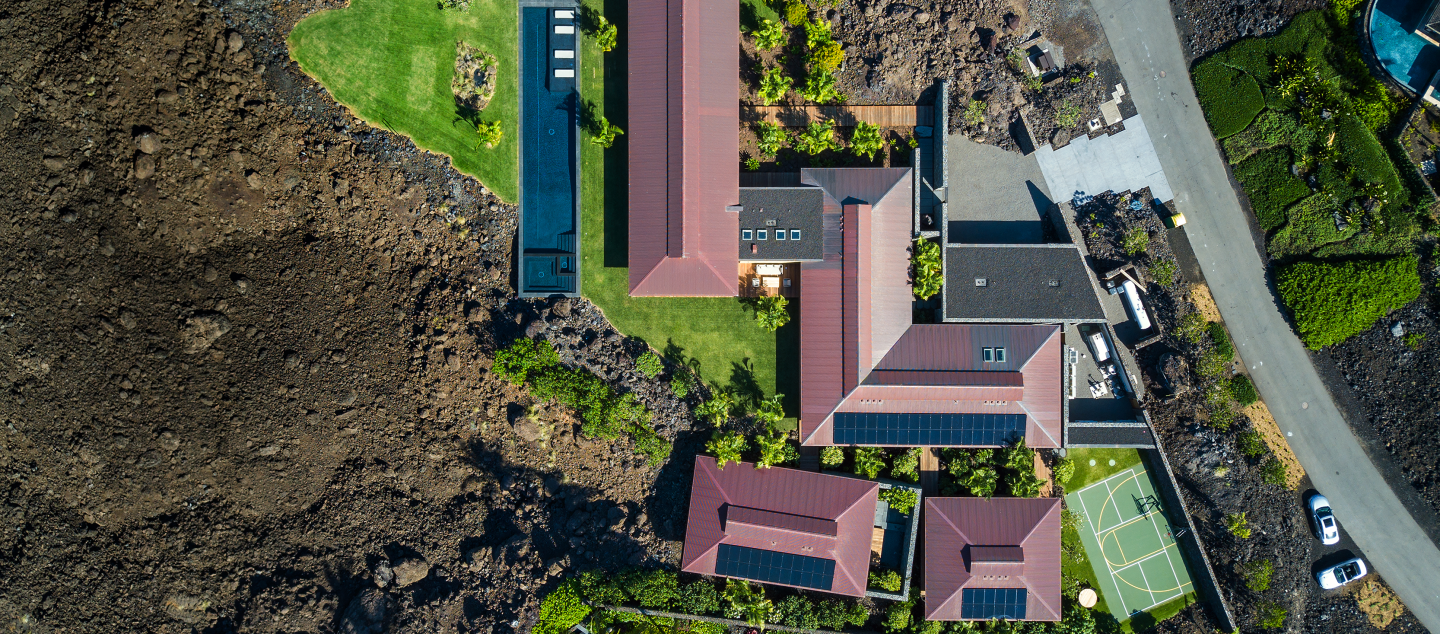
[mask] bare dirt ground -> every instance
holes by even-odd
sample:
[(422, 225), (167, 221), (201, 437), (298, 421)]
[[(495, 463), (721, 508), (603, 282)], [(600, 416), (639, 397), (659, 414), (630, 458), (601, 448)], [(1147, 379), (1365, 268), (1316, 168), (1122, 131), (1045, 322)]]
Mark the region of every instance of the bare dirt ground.
[[(633, 372), (634, 345), (618, 336), (587, 301), (550, 305), (511, 301), (509, 261), (515, 211), (406, 139), (361, 125), (286, 61), (283, 34), (316, 3), (199, 5), (183, 0), (100, 3), (17, 1), (0, 9), (0, 240), (0, 474), (0, 630), (19, 631), (510, 632), (533, 620), (537, 591), (565, 569), (673, 559), (683, 492), (653, 485), (673, 481), (623, 448), (580, 439), (568, 414), (542, 408), (486, 372), (493, 349), (521, 332), (550, 338), (607, 378), (637, 390), (668, 438), (689, 428), (684, 404)], [(464, 237), (452, 220), (468, 219)]]
[(1188, 60), (1193, 61), (1221, 49), (1240, 37), (1272, 35), (1288, 24), (1292, 17), (1306, 11), (1325, 8), (1330, 4), (1325, 0), (1171, 0), (1171, 5), (1176, 17), (1176, 25)]

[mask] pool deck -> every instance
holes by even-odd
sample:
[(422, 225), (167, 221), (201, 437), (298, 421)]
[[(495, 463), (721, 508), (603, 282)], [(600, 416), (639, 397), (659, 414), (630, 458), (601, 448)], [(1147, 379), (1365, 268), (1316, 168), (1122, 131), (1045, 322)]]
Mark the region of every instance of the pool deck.
[[(577, 90), (579, 61), (578, 4), (571, 0), (521, 0), (519, 8), (521, 36), (520, 77), (521, 126), (520, 201), (520, 228), (518, 238), (518, 282), (520, 297), (578, 296), (580, 291), (579, 272), (579, 95)], [(572, 18), (557, 17), (557, 11), (572, 10)], [(559, 57), (554, 51), (569, 51), (569, 57)], [(568, 26), (571, 33), (558, 33)]]

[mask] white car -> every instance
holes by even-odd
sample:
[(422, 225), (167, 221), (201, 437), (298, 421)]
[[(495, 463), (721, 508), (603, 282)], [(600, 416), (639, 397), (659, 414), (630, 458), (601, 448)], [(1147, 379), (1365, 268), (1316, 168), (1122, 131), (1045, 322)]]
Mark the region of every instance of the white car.
[(1350, 582), (1365, 577), (1368, 571), (1363, 561), (1358, 558), (1353, 558), (1321, 571), (1317, 575), (1317, 580), (1323, 589), (1333, 589), (1338, 588)]
[(1327, 499), (1322, 495), (1316, 494), (1309, 499), (1312, 524), (1316, 535), (1326, 545), (1332, 545), (1338, 543), (1339, 539), (1338, 525)]

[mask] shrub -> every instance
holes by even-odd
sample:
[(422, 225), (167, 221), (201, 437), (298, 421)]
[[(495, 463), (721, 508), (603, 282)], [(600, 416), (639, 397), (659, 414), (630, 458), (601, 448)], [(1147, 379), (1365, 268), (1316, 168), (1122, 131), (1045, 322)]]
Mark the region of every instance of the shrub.
[(683, 399), (687, 398), (693, 386), (693, 376), (687, 371), (682, 371), (675, 374), (670, 381), (670, 387), (674, 395), (678, 398)]
[(714, 391), (711, 398), (695, 409), (697, 415), (708, 420), (713, 424), (718, 426), (726, 420), (735, 404), (734, 398), (729, 392), (721, 391)]
[[(1371, 194), (1382, 201), (1387, 207), (1391, 205), (1403, 205), (1409, 201), (1409, 195), (1392, 160), (1375, 134), (1358, 119), (1352, 116), (1339, 116), (1336, 128), (1336, 142), (1344, 163), (1354, 168), (1356, 178), (1370, 187)], [(1379, 218), (1376, 229), (1378, 233), (1404, 229), (1404, 226), (1386, 226), (1384, 218)]]
[(517, 386), (525, 383), (532, 373), (547, 370), (559, 364), (558, 354), (548, 342), (522, 338), (515, 341), (507, 348), (497, 351), (492, 368), (492, 372)]
[(911, 260), (911, 271), (914, 296), (920, 299), (928, 299), (939, 293), (943, 285), (943, 275), (940, 244), (932, 241), (923, 239), (916, 241)]
[(758, 91), (758, 95), (765, 105), (770, 105), (783, 99), (793, 86), (793, 79), (783, 75), (782, 68), (774, 67), (764, 70)]
[(921, 619), (911, 630), (914, 634), (942, 634), (945, 630), (947, 623), (942, 621), (929, 621)]
[(776, 604), (774, 613), (771, 618), (772, 622), (789, 627), (812, 629), (818, 628), (820, 624), (814, 605), (810, 600), (803, 596), (797, 594), (788, 596)]
[(894, 478), (910, 482), (919, 482), (918, 469), (922, 448), (916, 447), (907, 450), (899, 456), (894, 459), (890, 473)]
[(844, 461), (844, 449), (838, 446), (826, 446), (821, 450), (820, 459), (822, 467), (833, 468), (841, 465)]
[(1222, 139), (1243, 131), (1265, 107), (1265, 99), (1255, 78), (1243, 71), (1224, 64), (1218, 59), (1210, 59), (1196, 66), (1192, 74), (1199, 102), (1216, 138)]
[(1249, 458), (1255, 458), (1263, 455), (1267, 453), (1268, 449), (1259, 433), (1253, 430), (1248, 429), (1237, 435), (1237, 443), (1242, 454)]
[(1208, 325), (1209, 334), (1214, 344), (1216, 352), (1223, 358), (1229, 360), (1234, 359), (1235, 355), (1235, 350), (1228, 334), (1223, 324), (1217, 322), (1213, 322)]
[(1006, 481), (1009, 493), (1012, 497), (1029, 498), (1037, 497), (1046, 481), (1037, 476), (1031, 471), (1021, 471), (1013, 476), (1007, 476)]
[(812, 49), (826, 43), (833, 42), (833, 38), (831, 30), (831, 25), (829, 21), (818, 17), (804, 23), (804, 28), (806, 32), (806, 46)]
[(1244, 539), (1248, 539), (1251, 535), (1252, 531), (1248, 524), (1246, 512), (1235, 513), (1227, 514), (1224, 519), (1227, 531), (1234, 536)]
[(599, 116), (595, 123), (595, 127), (591, 130), (592, 136), (591, 141), (603, 148), (611, 148), (618, 135), (624, 134), (624, 131), (616, 125), (612, 124), (603, 116)]
[(894, 487), (882, 490), (879, 495), (879, 498), (887, 502), (893, 510), (899, 513), (908, 515), (918, 503), (918, 497), (915, 490), (907, 488)]
[(815, 611), (820, 627), (838, 631), (843, 629), (846, 624), (857, 626), (863, 626), (869, 617), (869, 613), (865, 606), (857, 602), (828, 599), (817, 604)]
[(617, 578), (610, 574), (592, 570), (582, 573), (577, 580), (577, 589), (580, 595), (590, 602), (614, 605), (619, 605), (628, 600), (625, 590), (617, 583)]
[(726, 464), (732, 462), (737, 463), (741, 462), (743, 452), (750, 446), (744, 435), (736, 431), (726, 432), (716, 430), (706, 445), (706, 452), (715, 457), (719, 468), (723, 470)]
[(581, 601), (579, 582), (575, 580), (567, 580), (545, 596), (541, 603), (538, 620), (532, 630), (537, 634), (562, 634), (585, 618), (591, 611), (590, 607)]
[(500, 141), (503, 135), (500, 121), (487, 122), (476, 122), (477, 142), (477, 149), (482, 145), (487, 149), (495, 147)]
[(688, 630), (690, 634), (727, 634), (729, 630), (728, 626), (723, 624), (697, 620), (688, 622)]
[(659, 375), (663, 370), (663, 364), (659, 356), (652, 351), (647, 351), (638, 358), (636, 362), (636, 367), (639, 372), (648, 378), (652, 379)]
[(886, 613), (882, 626), (887, 633), (898, 634), (907, 630), (911, 626), (914, 603), (912, 601), (896, 602), (890, 605)]
[(708, 580), (699, 580), (686, 585), (680, 588), (677, 594), (676, 607), (689, 613), (706, 616), (720, 613), (720, 594), (716, 589), (714, 583)]
[(1075, 469), (1075, 462), (1067, 457), (1066, 457), (1058, 459), (1052, 469), (1052, 473), (1056, 482), (1063, 484), (1073, 477)]
[(832, 72), (838, 69), (844, 61), (844, 52), (840, 44), (832, 39), (812, 46), (806, 56), (806, 63), (814, 68)]
[(986, 103), (978, 99), (971, 99), (966, 106), (963, 115), (963, 120), (967, 126), (978, 126), (984, 123), (985, 117)]
[[(1326, 245), (1344, 241), (1359, 232), (1359, 218), (1354, 218), (1340, 205), (1350, 197), (1347, 184), (1338, 186), (1347, 191), (1338, 193), (1336, 186), (1325, 185), (1325, 190), (1310, 196), (1291, 206), (1286, 213), (1286, 223), (1270, 237), (1267, 248), (1268, 252), (1277, 259), (1308, 254)], [(1324, 183), (1327, 174), (1335, 169), (1333, 164), (1328, 163), (1321, 166), (1317, 178)], [(1351, 225), (1343, 231), (1338, 228), (1334, 220), (1337, 213)]]
[(758, 627), (764, 624), (772, 610), (772, 604), (764, 595), (763, 586), (753, 585), (746, 581), (727, 579), (723, 595), (726, 601), (726, 614), (728, 618), (744, 620), (747, 624)]
[(1260, 608), (1260, 613), (1257, 619), (1259, 626), (1266, 629), (1277, 629), (1284, 627), (1284, 622), (1287, 612), (1283, 607), (1273, 602), (1265, 602)]
[(875, 479), (885, 467), (883, 457), (883, 449), (876, 447), (859, 447), (854, 450), (854, 472), (868, 479)]
[(772, 428), (768, 433), (757, 436), (756, 441), (760, 450), (760, 455), (755, 466), (762, 468), (769, 468), (776, 465), (790, 464), (799, 459), (798, 450), (788, 442), (788, 434)]
[(756, 46), (758, 50), (767, 51), (772, 50), (784, 43), (786, 33), (784, 26), (780, 23), (765, 19), (762, 23), (761, 27), (753, 32)]
[(649, 569), (633, 568), (621, 574), (619, 584), (626, 589), (636, 602), (644, 607), (656, 609), (667, 609), (676, 602), (680, 595), (678, 578), (676, 574), (662, 569), (649, 568)]
[(1262, 481), (1268, 484), (1279, 487), (1285, 487), (1288, 482), (1288, 470), (1284, 464), (1276, 456), (1271, 455), (1261, 467), (1261, 471)]
[(610, 52), (617, 46), (618, 40), (618, 29), (616, 25), (612, 24), (604, 17), (599, 15), (595, 15), (592, 28), (587, 31), (587, 34), (594, 39), (596, 44), (602, 52)]
[(1175, 261), (1170, 259), (1160, 259), (1153, 264), (1149, 270), (1151, 277), (1160, 285), (1165, 288), (1173, 288), (1175, 283), (1175, 278), (1177, 271), (1177, 265)]
[(1426, 333), (1422, 332), (1411, 332), (1403, 336), (1402, 340), (1405, 345), (1412, 350), (1418, 350), (1422, 344), (1426, 337)]
[(837, 101), (844, 101), (843, 96), (835, 89), (836, 79), (832, 72), (817, 68), (812, 70), (807, 74), (804, 87), (799, 91), (800, 97), (819, 104), (824, 104)]
[(808, 7), (800, 0), (785, 0), (783, 6), (785, 19), (793, 26), (800, 26), (804, 24), (808, 16), (809, 12)]
[(1417, 258), (1411, 255), (1378, 260), (1358, 260), (1334, 262), (1318, 261), (1298, 262), (1281, 268), (1278, 275), (1278, 287), (1281, 298), (1293, 314), (1301, 338), (1311, 350), (1338, 343), (1365, 330), (1388, 313), (1409, 303), (1419, 296), (1421, 289)]
[(1181, 317), (1175, 329), (1175, 335), (1190, 343), (1195, 344), (1199, 343), (1206, 334), (1207, 326), (1207, 322), (1201, 314), (1197, 313), (1188, 313)]
[(778, 123), (767, 121), (762, 121), (757, 124), (757, 144), (763, 155), (774, 156), (785, 144), (786, 136)]
[(875, 153), (883, 149), (884, 144), (879, 127), (865, 122), (858, 122), (851, 136), (851, 151), (857, 156), (864, 156), (868, 159), (873, 159)]
[[(1201, 356), (1197, 364), (1197, 371), (1203, 378), (1220, 379), (1226, 377), (1230, 372), (1233, 358), (1227, 359), (1214, 350), (1207, 350)], [(1227, 385), (1225, 395), (1228, 401), (1229, 394)]]
[(1145, 252), (1148, 248), (1150, 239), (1149, 232), (1145, 227), (1137, 225), (1126, 231), (1122, 238), (1122, 248), (1125, 253), (1130, 256), (1135, 256)]
[(768, 332), (774, 332), (788, 323), (790, 319), (790, 314), (788, 310), (788, 299), (780, 295), (774, 295), (755, 298), (745, 300), (747, 304), (754, 312), (756, 321), (760, 327)]
[(759, 160), (754, 157), (746, 157), (743, 162), (743, 166), (746, 171), (758, 171), (761, 165)]
[(1259, 400), (1259, 395), (1253, 383), (1249, 377), (1243, 374), (1234, 376), (1231, 380), (1230, 385), (1232, 398), (1243, 407), (1251, 405)]
[(1261, 228), (1267, 231), (1277, 228), (1284, 222), (1284, 212), (1288, 205), (1309, 195), (1310, 191), (1303, 181), (1291, 174), (1291, 153), (1287, 148), (1279, 147), (1257, 153), (1240, 164), (1233, 172), (1244, 188)]
[(903, 578), (895, 571), (886, 569), (877, 572), (872, 571), (869, 576), (869, 586), (879, 588), (891, 592), (899, 592), (903, 586)]
[(772, 427), (784, 418), (783, 399), (784, 394), (775, 394), (770, 397), (761, 399), (757, 406), (755, 416), (756, 421), (768, 427)]
[(1074, 128), (1079, 122), (1082, 112), (1080, 108), (1068, 100), (1064, 100), (1056, 107), (1055, 121), (1057, 126), (1061, 128)]

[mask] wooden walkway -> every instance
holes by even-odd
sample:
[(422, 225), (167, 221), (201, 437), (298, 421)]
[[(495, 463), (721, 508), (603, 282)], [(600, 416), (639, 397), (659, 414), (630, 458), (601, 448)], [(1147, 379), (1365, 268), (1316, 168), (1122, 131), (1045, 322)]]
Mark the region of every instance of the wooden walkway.
[(787, 127), (803, 127), (815, 120), (833, 120), (837, 126), (853, 126), (862, 121), (884, 128), (926, 126), (933, 126), (933, 106), (892, 105), (789, 106), (785, 105), (755, 106), (741, 104), (741, 121), (750, 122), (764, 121), (776, 122)]

